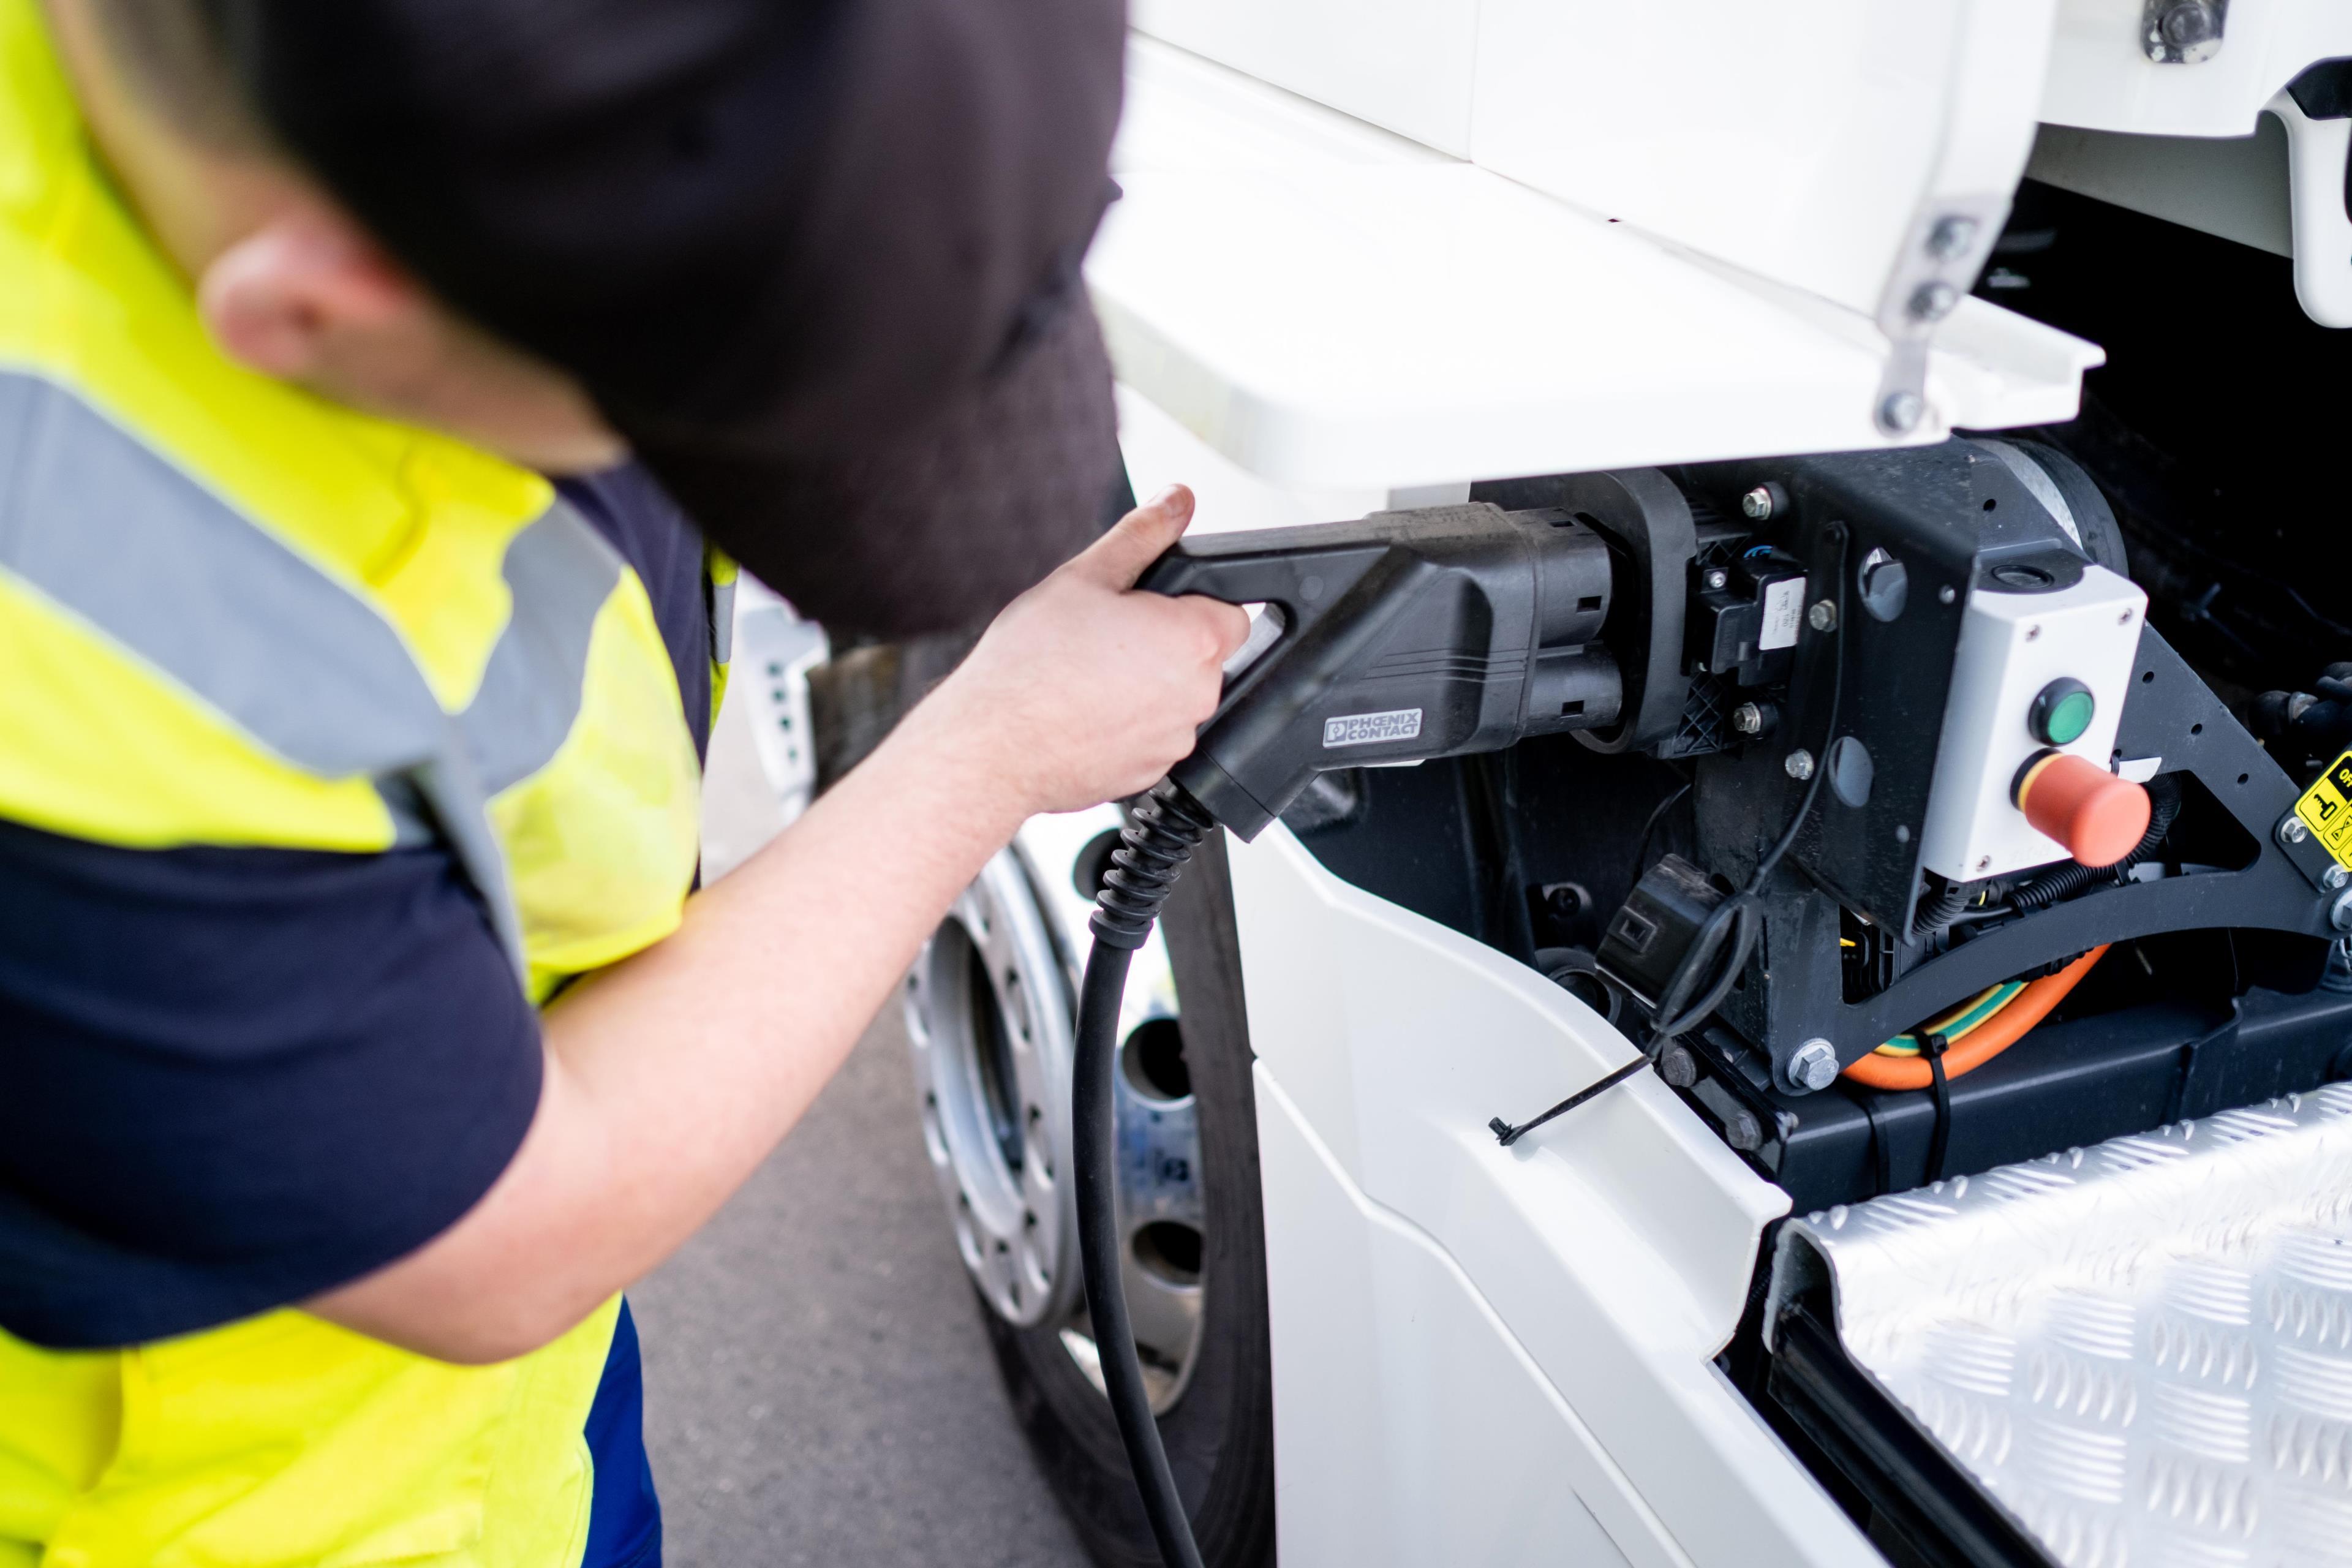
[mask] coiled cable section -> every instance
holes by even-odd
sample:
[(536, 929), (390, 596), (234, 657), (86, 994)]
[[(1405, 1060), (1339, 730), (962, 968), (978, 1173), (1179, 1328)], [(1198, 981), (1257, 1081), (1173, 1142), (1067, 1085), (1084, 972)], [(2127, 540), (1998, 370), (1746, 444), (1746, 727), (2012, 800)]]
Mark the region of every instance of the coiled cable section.
[(1969, 883), (1945, 881), (1940, 891), (1931, 899), (1922, 900), (1915, 909), (1909, 940), (1917, 942), (1951, 926), (1966, 910), (1978, 889)]
[(2151, 812), (2149, 823), (2139, 843), (2120, 860), (2107, 867), (2094, 868), (2070, 862), (2035, 877), (2010, 895), (2009, 905), (2020, 913), (2042, 910), (2101, 884), (2119, 881), (2134, 868), (2151, 858), (2182, 809), (2182, 795), (2177, 780), (2160, 777), (2148, 783)]
[(1087, 1299), (1105, 1389), (1161, 1558), (1170, 1568), (1202, 1568), (1202, 1561), (1150, 1406), (1121, 1283), (1121, 1249), (1115, 1205), (1116, 1147), (1115, 1103), (1116, 1034), (1128, 972), (1134, 952), (1144, 944), (1185, 863), (1216, 823), (1181, 786), (1164, 779), (1133, 812), (1098, 892), (1089, 928), (1095, 937), (1083, 975), (1076, 1019), (1072, 1094), (1074, 1188)]

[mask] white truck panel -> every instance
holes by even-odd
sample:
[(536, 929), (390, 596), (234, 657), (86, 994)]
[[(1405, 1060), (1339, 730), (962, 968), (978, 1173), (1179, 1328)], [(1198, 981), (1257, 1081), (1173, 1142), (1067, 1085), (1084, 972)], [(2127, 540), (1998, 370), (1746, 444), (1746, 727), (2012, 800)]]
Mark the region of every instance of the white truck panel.
[(1426, 1564), (1563, 1562), (1595, 1567), (1675, 1568), (1689, 1562), (1590, 1433), (1444, 1251), (1352, 1188), (1261, 1063), (1255, 1076), (1260, 1173), (1267, 1195), (1267, 1272), (1276, 1431), (1277, 1553), (1284, 1563), (1347, 1563), (1352, 1568), (1426, 1568)]
[[(1127, 195), (1110, 212), (1087, 271), (1122, 380), (1239, 466), (1292, 488), (1384, 491), (1514, 475), (1892, 445), (1873, 423), (1888, 346), (1869, 314), (1689, 255), (1472, 165), (1450, 160), (1236, 74), (1141, 40), (1117, 168)], [(1967, 300), (1943, 327), (1927, 372), (1927, 415), (1905, 441), (1939, 440), (1953, 424), (1989, 428), (2070, 417), (2096, 348), (1979, 301)]]
[(1480, 164), (1680, 245), (1874, 315), (1924, 210), (1944, 199), (1990, 197), (2003, 211), (2032, 142), (2051, 0), (1811, 0), (1765, 7), (1733, 0), (1484, 0), (1472, 153)]
[(2054, 36), (2039, 117), (2051, 123), (2113, 131), (2181, 136), (2237, 137), (2252, 133), (2257, 115), (2289, 81), (2315, 61), (2352, 55), (2352, 8), (2336, 0), (2231, 0), (2221, 48), (2211, 58), (2192, 65), (2156, 63), (2147, 58), (2141, 42), (2144, 0), (2058, 0)]
[(1132, 18), (1137, 30), (1455, 155), (1469, 153), (1473, 63), (1480, 19), (1478, 0), (1136, 0)]
[[(1787, 1210), (1786, 1195), (1753, 1173), (1655, 1079), (1642, 1075), (1510, 1150), (1497, 1147), (1486, 1119), (1536, 1110), (1627, 1058), (1633, 1047), (1575, 998), (1499, 953), (1330, 876), (1280, 824), (1230, 853), (1251, 1034), (1265, 1075), (1365, 1209), (1420, 1235), (1450, 1259), (1695, 1563), (1877, 1563), (1876, 1554), (1712, 1365), (1741, 1315), (1762, 1226)], [(1330, 1213), (1328, 1202), (1288, 1178), (1305, 1166), (1267, 1157), (1265, 1195), (1271, 1258)], [(1402, 1306), (1334, 1292), (1327, 1314), (1277, 1311), (1275, 1363), (1318, 1353), (1295, 1336), (1339, 1331), (1322, 1317), (1399, 1312)], [(1426, 1380), (1445, 1334), (1391, 1335), (1366, 1378)], [(1286, 1415), (1277, 1391), (1277, 1447), (1288, 1451), (1284, 1422), (1307, 1423), (1298, 1443), (1342, 1441), (1315, 1384), (1296, 1385)], [(1351, 1473), (1355, 1499), (1409, 1480), (1378, 1467)], [(1372, 1465), (1404, 1465), (1361, 1433), (1346, 1440)], [(1630, 1557), (1636, 1548), (1594, 1497), (1585, 1500)], [(1403, 1289), (1411, 1272), (1373, 1280), (1380, 1289)]]

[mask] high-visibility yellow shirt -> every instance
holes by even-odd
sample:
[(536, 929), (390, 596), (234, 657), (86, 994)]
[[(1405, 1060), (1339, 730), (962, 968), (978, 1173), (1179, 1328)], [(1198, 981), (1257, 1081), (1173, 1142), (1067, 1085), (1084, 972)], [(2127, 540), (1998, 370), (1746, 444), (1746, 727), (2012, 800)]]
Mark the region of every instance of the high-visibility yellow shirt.
[[(481, 892), (521, 985), (533, 1000), (675, 930), (696, 865), (698, 773), (676, 679), (642, 584), (543, 479), (457, 442), (342, 408), (236, 367), (205, 338), (186, 282), (155, 249), (95, 163), (33, 0), (0, 0), (0, 818), (104, 846), (282, 846), (361, 854), (428, 841), (444, 845)], [(610, 1303), (551, 1345), (499, 1367), (452, 1368), (287, 1310), (150, 1345), (60, 1353), (0, 1333), (0, 1563), (77, 1568), (402, 1563), (569, 1568), (580, 1556), (593, 1479), (581, 1436), (617, 1310)]]

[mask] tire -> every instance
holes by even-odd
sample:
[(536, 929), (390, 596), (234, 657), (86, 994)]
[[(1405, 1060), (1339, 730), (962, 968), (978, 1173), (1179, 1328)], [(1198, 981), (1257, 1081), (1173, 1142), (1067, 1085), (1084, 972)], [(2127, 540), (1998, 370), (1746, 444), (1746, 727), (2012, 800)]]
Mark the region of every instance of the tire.
[[(1272, 1561), (1275, 1522), (1272, 1405), (1264, 1236), (1252, 1069), (1229, 875), (1222, 837), (1213, 837), (1200, 849), (1171, 898), (1162, 921), (1181, 1006), (1182, 1051), (1198, 1111), (1205, 1221), (1204, 1304), (1199, 1349), (1183, 1394), (1159, 1423), (1207, 1568), (1256, 1568)], [(1022, 1331), (1003, 1320), (975, 1295), (1013, 1409), (1044, 1473), (1092, 1558), (1105, 1568), (1156, 1568), (1160, 1563), (1107, 1402), (1052, 1327)]]

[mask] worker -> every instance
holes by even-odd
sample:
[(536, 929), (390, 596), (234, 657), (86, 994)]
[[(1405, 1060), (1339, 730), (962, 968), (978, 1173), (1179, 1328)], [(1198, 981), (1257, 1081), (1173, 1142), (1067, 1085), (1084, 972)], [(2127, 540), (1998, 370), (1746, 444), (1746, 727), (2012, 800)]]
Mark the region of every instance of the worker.
[[(1143, 505), (1003, 611), (967, 659), (857, 769), (726, 880), (696, 893), (698, 761), (715, 681), (709, 557), (614, 426), (641, 420), (643, 452), (693, 489), (697, 405), (710, 409), (711, 497), (754, 545), (761, 463), (856, 466), (855, 413), (926, 379), (980, 388), (1020, 354), (933, 349), (1053, 335), (1017, 279), (923, 337), (837, 258), (792, 270), (827, 308), (876, 322), (877, 359), (836, 333), (761, 389), (739, 363), (698, 395), (690, 364), (579, 346), (561, 320), (531, 348), (456, 309), (346, 205), (263, 119), (210, 0), (0, 0), (0, 1565), (422, 1563), (604, 1568), (658, 1561), (658, 1519), (638, 1430), (636, 1342), (619, 1294), (702, 1224), (811, 1104), (954, 898), (1026, 817), (1136, 793), (1189, 749), (1246, 622), (1234, 607), (1131, 591), (1192, 511), (1181, 488)], [(641, 255), (617, 265), (615, 337), (667, 342), (625, 315)], [(952, 386), (898, 426), (894, 440), (957, 418)], [(742, 327), (786, 347), (811, 330), (784, 311)], [(684, 0), (591, 7), (605, 17), (690, 13)], [(981, 221), (940, 243), (970, 252), (1000, 231)], [(1019, 206), (1019, 158), (990, 199)], [(612, 96), (611, 75), (547, 73)], [(634, 244), (631, 212), (601, 218)]]

